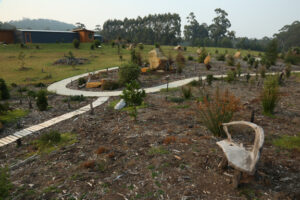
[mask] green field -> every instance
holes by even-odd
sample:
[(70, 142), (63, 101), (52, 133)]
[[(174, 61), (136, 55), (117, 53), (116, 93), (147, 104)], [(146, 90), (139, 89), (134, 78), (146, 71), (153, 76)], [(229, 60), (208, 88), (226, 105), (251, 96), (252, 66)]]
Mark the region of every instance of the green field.
[[(91, 43), (84, 43), (86, 44), (81, 44), (80, 49), (73, 48), (72, 44), (38, 44), (41, 49), (36, 49), (36, 44), (31, 44), (27, 46), (30, 48), (21, 48), (19, 44), (4, 46), (0, 45), (0, 78), (4, 78), (9, 84), (13, 83), (25, 85), (41, 82), (46, 83), (51, 83), (72, 76), (84, 73), (85, 72), (92, 71), (109, 67), (118, 66), (122, 64), (117, 53), (117, 47), (113, 48), (109, 45), (103, 45), (101, 49), (90, 50)], [(67, 53), (71, 50), (75, 57), (89, 58), (90, 63), (78, 66), (74, 69), (72, 66), (60, 65), (53, 65), (53, 62), (61, 58)], [(18, 58), (20, 52), (24, 52), (26, 56), (25, 61), (25, 67), (30, 68), (24, 72), (19, 70), (21, 64)], [(163, 46), (162, 49), (166, 55), (171, 54), (175, 56), (177, 52), (175, 51), (173, 46)], [(130, 57), (130, 51), (125, 49), (121, 49), (121, 53), (123, 57), (123, 63), (129, 61)], [(145, 45), (142, 51), (143, 59), (147, 59), (147, 53), (155, 47), (152, 45)], [(197, 47), (188, 47), (184, 54), (186, 56), (196, 54)], [(242, 55), (250, 53), (254, 55), (258, 55), (258, 52), (242, 50)], [(211, 54), (215, 53), (216, 48), (206, 48)], [(219, 53), (224, 53), (226, 49), (224, 48), (218, 48)], [(237, 51), (233, 49), (227, 49), (229, 54)]]

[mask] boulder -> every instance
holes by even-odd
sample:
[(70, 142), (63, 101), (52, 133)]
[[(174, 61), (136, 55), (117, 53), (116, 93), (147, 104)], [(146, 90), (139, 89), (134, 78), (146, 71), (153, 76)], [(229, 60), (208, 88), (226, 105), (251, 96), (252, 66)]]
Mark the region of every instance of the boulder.
[(124, 99), (122, 99), (115, 105), (114, 109), (116, 110), (120, 110), (126, 106), (126, 101), (125, 103)]
[(179, 44), (178, 46), (174, 47), (174, 50), (182, 50), (182, 48)]
[(89, 82), (87, 83), (86, 84), (86, 88), (97, 88), (101, 86), (103, 84), (100, 82)]
[(162, 52), (161, 52), (159, 48), (157, 48), (153, 50), (148, 53), (150, 66), (150, 69), (164, 69), (166, 66), (168, 61), (167, 57), (164, 56)]
[(196, 50), (198, 51), (196, 51), (198, 55), (200, 55), (202, 51), (200, 48), (198, 49)]
[(234, 58), (238, 59), (239, 58), (241, 57), (241, 52), (239, 51), (237, 51), (234, 56)]
[(209, 64), (211, 59), (211, 56), (209, 55), (205, 58), (204, 63), (205, 65)]

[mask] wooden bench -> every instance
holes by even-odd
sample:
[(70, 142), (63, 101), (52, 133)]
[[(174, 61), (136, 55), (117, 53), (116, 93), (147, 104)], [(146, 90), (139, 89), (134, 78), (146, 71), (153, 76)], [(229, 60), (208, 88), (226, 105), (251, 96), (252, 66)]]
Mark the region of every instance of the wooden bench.
[[(244, 121), (234, 121), (236, 122), (224, 123), (223, 128), (228, 138), (224, 140), (217, 142), (217, 145), (219, 145), (223, 151), (229, 166), (230, 166), (236, 169), (234, 178), (234, 187), (238, 187), (239, 182), (241, 174), (241, 171), (251, 175), (254, 175), (256, 168), (257, 163), (260, 157), (260, 153), (262, 149), (264, 141), (264, 133), (263, 129), (259, 126), (253, 123)], [(255, 132), (255, 138), (252, 150), (248, 150), (244, 148), (243, 144), (238, 144), (232, 141), (231, 135), (228, 131), (228, 126), (232, 125), (245, 125), (251, 127)], [(224, 167), (224, 162), (223, 165)]]

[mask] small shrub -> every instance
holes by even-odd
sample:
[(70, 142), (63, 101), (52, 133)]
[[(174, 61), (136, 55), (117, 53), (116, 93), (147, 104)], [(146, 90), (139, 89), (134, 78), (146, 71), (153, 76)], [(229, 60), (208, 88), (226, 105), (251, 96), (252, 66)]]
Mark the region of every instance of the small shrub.
[(10, 98), (10, 94), (5, 81), (4, 79), (0, 78), (0, 100), (6, 100)]
[(94, 44), (97, 49), (101, 44), (101, 43), (97, 38), (95, 41), (94, 39)]
[(257, 60), (255, 60), (254, 64), (254, 68), (257, 69), (259, 65), (259, 61)]
[(86, 84), (86, 82), (87, 82), (85, 78), (82, 77), (78, 79), (78, 86), (80, 86)]
[(289, 78), (291, 75), (291, 70), (292, 72), (291, 65), (289, 64), (287, 64), (285, 68), (285, 73), (287, 78)]
[(119, 70), (119, 82), (122, 86), (123, 85), (127, 83), (130, 83), (132, 81), (137, 80), (140, 74), (140, 69), (137, 65), (133, 63), (129, 63), (122, 66)]
[(213, 75), (210, 74), (206, 76), (206, 80), (209, 86), (211, 86), (211, 85), (213, 81)]
[(244, 56), (243, 59), (243, 61), (247, 62), (248, 60), (248, 56)]
[(70, 99), (72, 101), (77, 101), (82, 102), (80, 101), (85, 101), (86, 97), (85, 97), (82, 95), (74, 95), (76, 96), (71, 96)]
[(59, 143), (61, 140), (61, 134), (57, 131), (52, 131), (48, 133), (42, 135), (39, 141), (40, 141), (41, 144), (46, 146), (49, 145), (53, 145)]
[(245, 77), (246, 77), (246, 80), (248, 84), (249, 80), (251, 77), (250, 73), (247, 73)]
[(259, 70), (261, 77), (264, 78), (266, 77), (266, 68), (263, 66), (261, 66)]
[(144, 45), (140, 43), (141, 44), (138, 44), (139, 49), (142, 50), (144, 49)]
[(225, 61), (225, 54), (220, 54), (217, 56), (217, 60), (220, 61)]
[(44, 111), (47, 110), (48, 106), (47, 96), (47, 92), (44, 90), (40, 90), (37, 94), (37, 100), (36, 104), (38, 108), (40, 111)]
[(9, 179), (9, 173), (7, 168), (2, 168), (1, 166), (0, 171), (0, 199), (7, 199), (7, 196), (8, 198), (10, 194), (10, 190), (11, 190), (13, 185), (11, 183)]
[(204, 47), (201, 51), (201, 52), (198, 58), (198, 62), (200, 63), (204, 63), (205, 58), (209, 55), (208, 54), (205, 48)]
[(186, 99), (190, 99), (192, 96), (192, 88), (190, 87), (182, 87), (181, 89), (183, 97)]
[(250, 57), (249, 59), (248, 57), (248, 62), (246, 63), (248, 63), (250, 67), (252, 67), (255, 61), (255, 58), (254, 57)]
[(235, 64), (235, 60), (233, 56), (232, 55), (228, 55), (227, 60), (227, 65), (230, 66), (234, 66)]
[(133, 107), (133, 109), (131, 113), (131, 117), (132, 115), (136, 121), (137, 117), (137, 109), (136, 107), (141, 105), (143, 101), (146, 96), (145, 90), (141, 90), (140, 88), (141, 88), (139, 84), (135, 81), (131, 81), (133, 82), (126, 84), (126, 88), (122, 91), (122, 95), (119, 96), (125, 101), (127, 106)]
[(274, 110), (279, 100), (279, 89), (278, 76), (270, 76), (265, 80), (262, 94), (262, 102), (263, 110), (264, 114), (268, 115), (272, 115), (274, 112)]
[(139, 66), (143, 65), (142, 64), (142, 57), (140, 53), (141, 52), (136, 52), (135, 49), (132, 49), (131, 52), (131, 62), (138, 65)]
[(198, 86), (202, 86), (203, 82), (202, 83), (202, 79), (198, 80), (199, 81), (195, 80), (194, 80), (189, 83), (189, 85), (194, 87)]
[(43, 87), (47, 87), (46, 86), (44, 83), (40, 82), (38, 83), (37, 83), (33, 86), (41, 88)]
[(35, 98), (37, 95), (35, 91), (31, 90), (30, 89), (27, 93), (27, 96), (33, 98)]
[(80, 45), (80, 41), (78, 39), (74, 39), (73, 42), (73, 44), (74, 48), (78, 49)]
[(172, 143), (175, 143), (176, 141), (176, 137), (174, 136), (168, 136), (163, 140), (163, 144), (168, 145)]
[(168, 98), (169, 100), (170, 101), (176, 103), (180, 103), (184, 102), (184, 98), (180, 97), (172, 97)]
[(182, 50), (187, 51), (187, 47), (186, 46), (182, 48), (184, 49)]
[(8, 112), (10, 108), (9, 107), (9, 103), (8, 102), (1, 104), (0, 102), (0, 114), (3, 114), (7, 112), (7, 110)]
[(155, 43), (155, 48), (160, 48), (160, 44), (159, 43)]
[(95, 49), (95, 45), (93, 44), (91, 44), (90, 49), (93, 50)]
[(115, 81), (111, 80), (109, 81), (103, 81), (105, 82), (101, 85), (101, 89), (104, 90), (114, 90), (119, 88), (120, 86), (118, 81)]
[(217, 89), (215, 94), (213, 98), (209, 101), (205, 96), (203, 102), (200, 102), (199, 107), (200, 117), (204, 125), (216, 136), (223, 137), (226, 135), (222, 127), (222, 123), (225, 123), (230, 122), (235, 112), (239, 111), (241, 109), (241, 105), (240, 100), (233, 95), (226, 91), (224, 93), (220, 93), (218, 89)]
[(229, 70), (227, 73), (226, 81), (229, 83), (231, 83), (235, 81), (236, 80), (236, 76), (237, 74), (235, 70), (233, 69), (234, 70)]
[(192, 56), (188, 56), (188, 60), (191, 61), (195, 60), (194, 59), (194, 57)]
[(218, 54), (219, 52), (217, 48), (215, 51), (215, 54)]

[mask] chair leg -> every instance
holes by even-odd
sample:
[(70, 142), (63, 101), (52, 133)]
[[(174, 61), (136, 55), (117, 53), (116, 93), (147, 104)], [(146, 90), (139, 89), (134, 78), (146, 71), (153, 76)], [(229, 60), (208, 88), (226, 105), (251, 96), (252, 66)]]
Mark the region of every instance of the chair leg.
[(238, 188), (241, 177), (241, 172), (237, 170), (235, 170), (234, 173), (233, 182), (233, 186), (235, 189)]

